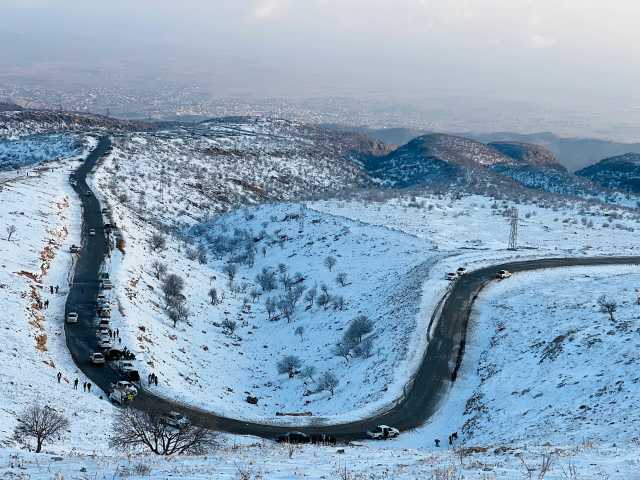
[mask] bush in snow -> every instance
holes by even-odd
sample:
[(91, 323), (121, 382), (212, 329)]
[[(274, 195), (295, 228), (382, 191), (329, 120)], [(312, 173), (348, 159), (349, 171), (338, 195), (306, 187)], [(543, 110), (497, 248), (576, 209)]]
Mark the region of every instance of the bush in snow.
[(303, 341), (304, 329), (304, 327), (300, 326), (296, 328), (294, 333), (299, 336), (300, 336), (301, 340), (302, 341)]
[(222, 323), (222, 327), (227, 335), (233, 335), (237, 327), (237, 323), (233, 320), (225, 319)]
[(232, 284), (237, 272), (237, 268), (235, 264), (231, 263), (227, 263), (223, 268), (223, 273), (224, 273), (228, 276), (228, 280), (230, 285)]
[(602, 295), (602, 296), (598, 298), (598, 303), (601, 312), (609, 315), (611, 322), (615, 322), (614, 314), (617, 310), (617, 302), (614, 300), (608, 299), (606, 295)]
[(150, 246), (153, 251), (163, 250), (166, 246), (166, 238), (162, 235), (159, 233), (154, 233), (151, 237), (149, 241)]
[(175, 327), (179, 321), (186, 321), (191, 313), (186, 306), (184, 301), (179, 301), (174, 304), (170, 306), (168, 310), (168, 314), (169, 318), (173, 321), (173, 326)]
[(16, 231), (16, 226), (14, 225), (10, 225), (6, 227), (7, 237), (7, 241), (10, 241), (12, 236)]
[(314, 286), (310, 288), (309, 288), (306, 293), (304, 297), (304, 299), (307, 303), (308, 308), (310, 308), (313, 306), (315, 299), (317, 295), (317, 288), (318, 287)]
[(353, 320), (345, 333), (344, 337), (347, 341), (353, 345), (357, 345), (361, 342), (363, 337), (373, 331), (373, 322), (365, 315), (360, 315)]
[(282, 358), (277, 364), (277, 370), (279, 374), (288, 374), (290, 379), (294, 376), (297, 370), (301, 368), (302, 364), (301, 360), (297, 356), (289, 355)]
[(327, 372), (323, 373), (318, 382), (318, 387), (320, 391), (329, 391), (332, 397), (337, 386), (338, 386), (339, 382), (338, 378), (331, 372)]

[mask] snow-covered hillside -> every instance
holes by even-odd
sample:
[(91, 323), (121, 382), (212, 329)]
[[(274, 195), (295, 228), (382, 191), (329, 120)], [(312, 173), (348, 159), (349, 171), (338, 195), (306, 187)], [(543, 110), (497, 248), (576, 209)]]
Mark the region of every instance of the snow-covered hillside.
[(49, 161), (72, 156), (79, 154), (82, 150), (82, 141), (77, 137), (72, 135), (62, 134), (44, 134), (20, 138), (19, 140), (12, 140), (0, 139), (0, 170), (13, 169), (45, 161)]
[[(112, 408), (109, 403), (99, 398), (102, 392), (94, 388), (90, 393), (84, 392), (82, 386), (87, 380), (75, 366), (65, 346), (63, 329), (64, 309), (72, 260), (67, 248), (73, 243), (80, 244), (80, 209), (78, 200), (68, 184), (68, 173), (73, 164), (69, 162), (60, 162), (38, 172), (23, 170), (22, 174), (2, 183), (0, 191), (0, 217), (3, 221), (0, 236), (0, 306), (3, 313), (3, 338), (0, 353), (2, 368), (0, 387), (0, 408), (4, 414), (0, 425), (0, 437), (9, 442), (19, 412), (36, 399), (66, 413), (72, 422), (61, 449), (66, 450), (80, 448), (85, 451), (102, 450), (107, 442), (105, 435), (110, 425)], [(74, 390), (73, 381), (79, 378), (79, 388)], [(56, 381), (57, 372), (63, 373), (61, 381)]]
[[(402, 391), (404, 375), (416, 368), (416, 342), (425, 342), (417, 333), (423, 320), (418, 318), (422, 284), (436, 258), (429, 242), (381, 227), (375, 227), (307, 210), (301, 233), (297, 205), (267, 205), (228, 214), (192, 229), (186, 243), (169, 237), (169, 248), (153, 251), (148, 243), (153, 231), (127, 217), (127, 211), (116, 205), (115, 222), (122, 226), (126, 244), (124, 256), (116, 253), (113, 268), (119, 310), (115, 322), (127, 344), (134, 344), (144, 358), (139, 367), (160, 376), (159, 393), (233, 417), (274, 420), (277, 412), (312, 412), (314, 421), (319, 417), (356, 418), (396, 399)], [(189, 317), (175, 326), (167, 313), (161, 283), (154, 273), (154, 261), (166, 264), (169, 273), (184, 277)], [(345, 358), (333, 352), (351, 321), (365, 314), (373, 323), (372, 332), (362, 341), (362, 351)], [(301, 358), (294, 378), (278, 373), (276, 363), (289, 354)], [(319, 389), (324, 372), (333, 372), (341, 381), (333, 393)], [(257, 280), (266, 271), (274, 277), (273, 289)], [(290, 318), (281, 303), (292, 298)], [(258, 405), (247, 404), (247, 396), (258, 397)], [(209, 290), (215, 289), (218, 299), (213, 306)], [(337, 263), (329, 269), (325, 260), (332, 256)], [(301, 374), (308, 365), (316, 370), (307, 376)], [(440, 271), (436, 284), (447, 286)], [(273, 311), (267, 311), (269, 302), (277, 303)], [(321, 304), (324, 286), (328, 302)]]
[(375, 150), (376, 144), (362, 146), (351, 137), (325, 137), (326, 132), (290, 122), (277, 120), (241, 119), (236, 121), (212, 122), (192, 127), (146, 134), (139, 134), (116, 139), (114, 153), (103, 168), (102, 187), (145, 216), (147, 211), (153, 212), (153, 222), (171, 227), (189, 225), (203, 221), (213, 215), (237, 207), (269, 201), (305, 198), (369, 184), (367, 178), (355, 162), (359, 155)]

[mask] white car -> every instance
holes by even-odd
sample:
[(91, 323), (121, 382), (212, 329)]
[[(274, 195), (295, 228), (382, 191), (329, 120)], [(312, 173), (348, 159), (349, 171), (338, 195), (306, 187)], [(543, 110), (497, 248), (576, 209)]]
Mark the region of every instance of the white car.
[(96, 230), (94, 228), (90, 228), (88, 232), (89, 235), (91, 236), (95, 236), (96, 234)]
[(458, 279), (458, 274), (454, 272), (451, 272), (447, 273), (445, 278), (450, 281), (454, 281)]
[(108, 336), (104, 336), (99, 339), (98, 343), (98, 347), (102, 349), (107, 349), (112, 348), (112, 344), (111, 340)]
[(106, 290), (111, 290), (113, 287), (113, 285), (109, 279), (105, 279), (103, 280), (102, 280), (100, 285), (101, 289)]
[(110, 329), (106, 327), (100, 326), (96, 333), (96, 336), (100, 339), (107, 339), (111, 338), (109, 336)]
[(512, 275), (512, 273), (506, 270), (501, 270), (497, 272), (496, 277), (496, 278), (501, 279), (506, 279), (511, 277)]
[(178, 412), (173, 411), (162, 417), (165, 424), (173, 428), (178, 429), (185, 427), (189, 424), (189, 420), (183, 415)]
[(69, 312), (66, 317), (66, 322), (70, 324), (74, 324), (78, 323), (78, 313), (76, 312)]
[(103, 354), (98, 352), (97, 352), (90, 354), (90, 360), (92, 364), (97, 365), (103, 365), (107, 362)]
[(136, 370), (136, 369), (132, 362), (128, 361), (120, 361), (118, 365), (118, 368), (121, 373), (127, 373)]
[(398, 429), (385, 425), (378, 425), (375, 429), (366, 432), (369, 438), (379, 440), (398, 437), (400, 433)]
[(459, 267), (456, 272), (458, 276), (463, 276), (467, 271), (468, 270), (464, 267)]

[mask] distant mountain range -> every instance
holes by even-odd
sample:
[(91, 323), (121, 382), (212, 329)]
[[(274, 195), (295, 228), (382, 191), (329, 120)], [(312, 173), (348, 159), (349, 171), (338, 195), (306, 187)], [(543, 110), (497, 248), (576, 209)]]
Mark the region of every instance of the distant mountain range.
[(595, 164), (578, 171), (576, 174), (602, 186), (606, 188), (635, 193), (640, 193), (640, 154), (634, 153), (628, 153), (626, 154), (605, 159)]
[[(571, 171), (575, 171), (597, 162), (604, 158), (616, 156), (628, 153), (640, 153), (640, 143), (622, 143), (590, 138), (563, 138), (547, 132), (524, 134), (505, 132), (484, 134), (468, 133), (462, 135), (467, 138), (473, 139), (483, 143), (502, 142), (519, 142), (544, 146), (557, 158), (559, 163)], [(363, 133), (391, 145), (403, 145), (415, 138), (432, 132), (403, 128), (372, 129), (367, 127), (347, 127), (328, 123), (327, 128)]]

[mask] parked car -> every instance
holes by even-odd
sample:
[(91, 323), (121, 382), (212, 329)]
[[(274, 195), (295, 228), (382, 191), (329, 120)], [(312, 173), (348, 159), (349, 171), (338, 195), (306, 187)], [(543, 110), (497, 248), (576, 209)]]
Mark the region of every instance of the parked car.
[(111, 315), (111, 308), (109, 307), (105, 307), (103, 308), (99, 308), (98, 310), (98, 314), (99, 318), (104, 319), (110, 319)]
[(104, 318), (100, 318), (99, 321), (98, 327), (101, 328), (110, 328), (110, 323), (109, 319)]
[(458, 279), (458, 274), (454, 272), (450, 272), (446, 274), (446, 279), (450, 281), (454, 281)]
[(379, 425), (374, 429), (366, 432), (368, 437), (372, 439), (376, 439), (378, 440), (398, 437), (400, 433), (398, 429), (385, 425)]
[(108, 272), (100, 272), (98, 275), (98, 279), (102, 281), (103, 280), (108, 280), (110, 277)]
[(66, 322), (70, 324), (74, 324), (78, 323), (78, 313), (76, 312), (68, 312), (66, 318)]
[(506, 279), (512, 276), (512, 273), (506, 270), (501, 270), (497, 272), (496, 277), (499, 279)]
[(90, 228), (88, 232), (89, 235), (91, 236), (95, 236), (96, 234), (96, 232), (94, 228)]
[(108, 336), (106, 337), (101, 337), (98, 342), (98, 347), (102, 349), (108, 349), (112, 347), (112, 343), (110, 338)]
[(100, 288), (104, 290), (111, 290), (113, 287), (113, 285), (109, 279), (104, 279), (106, 280), (102, 280), (100, 284)]
[(135, 368), (132, 362), (124, 360), (121, 360), (118, 364), (118, 370), (122, 373), (124, 373), (135, 370)]
[(301, 444), (310, 443), (310, 437), (306, 434), (302, 432), (295, 431), (293, 432), (289, 432), (285, 434), (278, 436), (276, 440), (280, 443)]
[(70, 250), (70, 253), (80, 253), (81, 249), (80, 247), (75, 245), (76, 244), (72, 244), (69, 250)]
[(92, 353), (91, 353), (89, 358), (90, 358), (91, 363), (95, 365), (104, 365), (106, 362), (105, 356), (102, 353), (96, 352)]
[(123, 374), (123, 377), (128, 381), (134, 384), (140, 385), (141, 381), (141, 378), (138, 371), (136, 370), (129, 370)]
[(97, 338), (101, 339), (106, 338), (110, 338), (109, 336), (110, 330), (108, 327), (100, 326), (97, 331), (96, 334)]
[(172, 411), (162, 417), (162, 420), (166, 425), (176, 429), (180, 429), (183, 428), (189, 424), (189, 421), (187, 417), (178, 412)]
[(464, 275), (467, 271), (468, 270), (464, 267), (459, 267), (456, 272), (458, 275), (459, 276), (460, 276)]
[(92, 196), (92, 192), (88, 190), (88, 191), (85, 192), (85, 196), (90, 197)]

